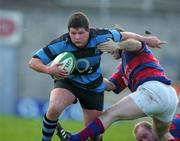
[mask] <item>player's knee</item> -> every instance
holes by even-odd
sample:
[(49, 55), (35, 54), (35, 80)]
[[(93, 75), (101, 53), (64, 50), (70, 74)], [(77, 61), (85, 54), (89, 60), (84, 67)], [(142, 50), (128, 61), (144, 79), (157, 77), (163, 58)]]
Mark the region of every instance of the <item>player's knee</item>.
[(53, 104), (52, 103), (49, 107), (47, 112), (50, 117), (56, 117), (60, 115), (63, 110), (63, 109), (60, 108), (60, 106)]

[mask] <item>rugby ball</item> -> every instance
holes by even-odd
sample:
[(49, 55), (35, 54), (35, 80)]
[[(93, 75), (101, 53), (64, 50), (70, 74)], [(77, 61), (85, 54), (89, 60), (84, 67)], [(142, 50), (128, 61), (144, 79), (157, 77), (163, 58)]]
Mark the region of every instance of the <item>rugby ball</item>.
[[(76, 63), (76, 59), (74, 55), (70, 52), (64, 52), (62, 53), (57, 56), (56, 57), (52, 62), (51, 65), (52, 67), (52, 65), (61, 63), (63, 64), (59, 66), (59, 68), (68, 72), (68, 75), (72, 73), (75, 67)], [(58, 77), (52, 76), (52, 77), (52, 78), (57, 80), (59, 79), (63, 79)]]

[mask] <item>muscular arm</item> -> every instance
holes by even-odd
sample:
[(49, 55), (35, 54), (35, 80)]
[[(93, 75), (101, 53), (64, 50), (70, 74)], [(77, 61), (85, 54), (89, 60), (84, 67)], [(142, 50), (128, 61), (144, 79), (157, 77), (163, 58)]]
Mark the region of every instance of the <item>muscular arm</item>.
[(163, 41), (162, 41), (155, 36), (143, 36), (135, 33), (129, 32), (121, 32), (122, 37), (122, 41), (129, 39), (134, 39), (141, 42), (146, 42), (148, 46), (152, 47), (153, 48), (160, 48), (162, 44), (164, 44), (167, 42)]
[(43, 64), (41, 60), (37, 58), (32, 58), (29, 62), (29, 67), (34, 70), (38, 72), (49, 74), (49, 67)]
[(133, 39), (128, 39), (124, 41), (120, 42), (115, 42), (111, 39), (109, 39), (109, 41), (105, 43), (98, 45), (98, 47), (101, 51), (106, 52), (108, 52), (112, 54), (117, 53), (115, 52), (119, 53), (118, 50), (134, 51), (136, 51), (140, 50), (142, 46), (141, 42), (138, 41)]
[(122, 38), (121, 37), (121, 42), (116, 42), (111, 39), (108, 39), (110, 40), (106, 42), (98, 45), (98, 48), (103, 52), (107, 52), (113, 54), (114, 58), (117, 59), (118, 59), (118, 50), (121, 49), (119, 50), (135, 51), (139, 50), (141, 48), (141, 44), (142, 42), (146, 42), (147, 45), (153, 48), (160, 48), (162, 44), (164, 44), (167, 42), (162, 41), (155, 36), (142, 36), (135, 33), (129, 32), (121, 32)]
[(145, 36), (140, 35), (135, 33), (129, 32), (121, 32), (122, 38), (122, 40), (126, 40), (131, 38), (137, 40), (141, 42), (143, 42), (147, 40), (147, 37)]
[(120, 42), (115, 43), (115, 44), (117, 47), (116, 48), (121, 50), (132, 51), (136, 51), (140, 50), (142, 46), (141, 42), (138, 41), (133, 39), (127, 39), (127, 40)]
[(44, 65), (40, 59), (36, 58), (32, 58), (29, 62), (29, 67), (38, 72), (39, 72), (51, 75), (57, 77), (66, 78), (68, 75), (67, 71), (60, 69), (59, 66), (63, 64), (55, 64), (51, 66), (45, 65)]

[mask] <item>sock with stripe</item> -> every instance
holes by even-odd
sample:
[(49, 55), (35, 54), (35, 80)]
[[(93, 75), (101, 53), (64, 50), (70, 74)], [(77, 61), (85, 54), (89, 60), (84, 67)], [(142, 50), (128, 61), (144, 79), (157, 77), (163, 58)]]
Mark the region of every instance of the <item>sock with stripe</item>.
[(50, 141), (54, 133), (58, 120), (54, 121), (49, 120), (46, 116), (46, 113), (43, 118), (43, 123), (42, 132), (43, 136), (42, 137), (42, 141)]
[(100, 119), (96, 118), (98, 119), (96, 119), (92, 122), (85, 128), (80, 132), (76, 134), (72, 135), (71, 136), (69, 140), (70, 141), (84, 141), (89, 138), (93, 138), (105, 132), (103, 131), (105, 130), (103, 125)]

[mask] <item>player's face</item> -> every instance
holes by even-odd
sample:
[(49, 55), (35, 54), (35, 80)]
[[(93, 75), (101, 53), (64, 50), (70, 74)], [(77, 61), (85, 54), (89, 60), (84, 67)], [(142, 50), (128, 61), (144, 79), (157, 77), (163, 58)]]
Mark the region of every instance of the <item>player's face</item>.
[(84, 48), (86, 45), (88, 41), (89, 37), (89, 31), (88, 31), (83, 28), (70, 28), (69, 30), (69, 34), (72, 42), (79, 48)]
[(148, 129), (143, 127), (139, 127), (137, 131), (135, 136), (137, 141), (157, 141), (155, 138), (154, 133), (153, 135), (152, 131), (148, 130)]

